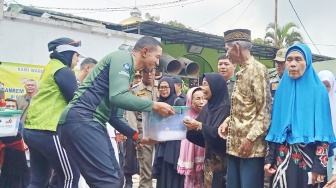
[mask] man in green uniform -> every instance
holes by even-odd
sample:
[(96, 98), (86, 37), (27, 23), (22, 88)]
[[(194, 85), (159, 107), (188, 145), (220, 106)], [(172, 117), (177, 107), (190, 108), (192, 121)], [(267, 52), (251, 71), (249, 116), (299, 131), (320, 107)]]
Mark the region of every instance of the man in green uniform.
[(227, 56), (226, 54), (222, 54), (218, 59), (218, 72), (223, 75), (227, 82), (227, 85), (229, 93), (230, 99), (233, 91), (234, 83), (235, 85), (235, 80), (234, 71), (236, 67), (236, 64), (230, 61)]
[(133, 79), (135, 71), (142, 70), (152, 71), (159, 63), (159, 59), (162, 53), (161, 43), (152, 37), (142, 37), (135, 45), (132, 53), (125, 51), (116, 51), (104, 57), (93, 69), (86, 78), (85, 82), (81, 84), (75, 93), (74, 97), (69, 104), (64, 110), (59, 121), (58, 132), (62, 145), (69, 154), (73, 157), (88, 185), (94, 188), (101, 188), (122, 187), (123, 175), (115, 157), (113, 148), (106, 130), (106, 122), (108, 122), (116, 128), (119, 132), (128, 137), (133, 139), (137, 143), (145, 143), (144, 141), (149, 139), (142, 139), (137, 132), (126, 125), (117, 118), (117, 108), (135, 111), (149, 111), (153, 110), (164, 116), (174, 114), (173, 108), (168, 104), (141, 99), (128, 92), (129, 86)]

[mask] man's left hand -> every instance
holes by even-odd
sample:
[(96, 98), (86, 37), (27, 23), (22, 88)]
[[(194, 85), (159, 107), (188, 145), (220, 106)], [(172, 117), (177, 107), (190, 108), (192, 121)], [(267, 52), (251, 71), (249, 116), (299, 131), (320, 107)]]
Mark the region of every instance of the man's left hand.
[(246, 138), (244, 138), (241, 140), (241, 144), (238, 150), (238, 155), (244, 157), (242, 158), (246, 158), (252, 154), (253, 144), (254, 143)]

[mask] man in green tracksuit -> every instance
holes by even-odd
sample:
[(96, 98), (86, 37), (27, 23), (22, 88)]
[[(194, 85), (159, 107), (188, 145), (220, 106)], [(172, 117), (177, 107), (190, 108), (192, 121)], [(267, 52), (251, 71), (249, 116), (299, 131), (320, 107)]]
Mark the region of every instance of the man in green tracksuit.
[(117, 51), (110, 54), (105, 57), (96, 65), (76, 91), (73, 99), (64, 110), (59, 120), (58, 133), (62, 145), (71, 156), (77, 164), (88, 185), (92, 188), (101, 188), (122, 187), (123, 183), (123, 175), (117, 162), (114, 153), (109, 137), (106, 131), (106, 127), (105, 123), (108, 122), (124, 135), (135, 140), (136, 143), (146, 143), (137, 132), (127, 126), (118, 118), (116, 109), (120, 108), (133, 111), (149, 111), (153, 110), (164, 116), (174, 114), (173, 108), (168, 104), (141, 99), (128, 92), (129, 86), (133, 79), (135, 71), (144, 69), (150, 71), (154, 69), (159, 63), (159, 59), (162, 53), (161, 43), (152, 37), (142, 37), (135, 45), (132, 53), (125, 51)]

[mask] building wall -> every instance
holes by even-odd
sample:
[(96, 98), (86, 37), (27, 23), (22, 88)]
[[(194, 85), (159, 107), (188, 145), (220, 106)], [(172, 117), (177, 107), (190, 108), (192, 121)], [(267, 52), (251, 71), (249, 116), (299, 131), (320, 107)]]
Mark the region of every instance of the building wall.
[(118, 47), (124, 44), (131, 46), (134, 46), (136, 42), (142, 35), (132, 34), (91, 26), (62, 21), (57, 21), (46, 18), (32, 16), (8, 12), (4, 12), (4, 19), (0, 23), (0, 39), (1, 43), (0, 48), (0, 62), (6, 62), (45, 66), (50, 59), (49, 56), (50, 52), (48, 52), (47, 43), (57, 38), (66, 37), (76, 40), (81, 40), (82, 44), (82, 50), (85, 55), (99, 60), (111, 52), (118, 50)]

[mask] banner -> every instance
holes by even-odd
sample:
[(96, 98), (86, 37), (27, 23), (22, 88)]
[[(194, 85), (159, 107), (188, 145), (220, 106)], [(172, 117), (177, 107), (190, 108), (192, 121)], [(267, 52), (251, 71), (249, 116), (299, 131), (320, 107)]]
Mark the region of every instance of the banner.
[(4, 83), (5, 86), (6, 98), (11, 98), (16, 99), (26, 93), (24, 88), (25, 82), (28, 79), (34, 79), (38, 83), (42, 74), (44, 70), (44, 66), (35, 65), (21, 64), (15, 63), (3, 62), (0, 66), (0, 82)]

